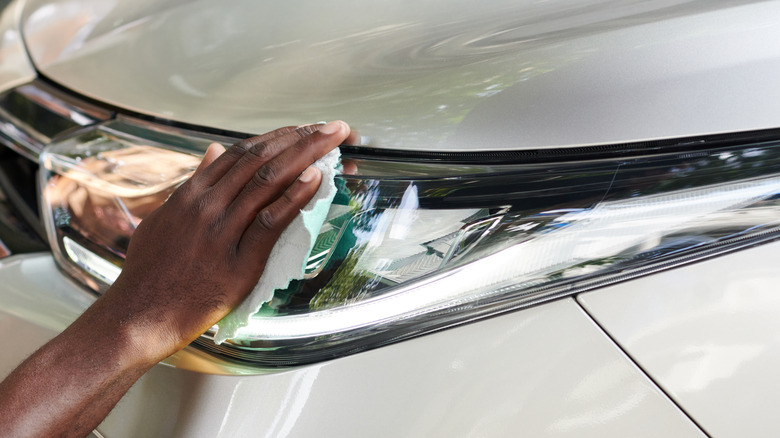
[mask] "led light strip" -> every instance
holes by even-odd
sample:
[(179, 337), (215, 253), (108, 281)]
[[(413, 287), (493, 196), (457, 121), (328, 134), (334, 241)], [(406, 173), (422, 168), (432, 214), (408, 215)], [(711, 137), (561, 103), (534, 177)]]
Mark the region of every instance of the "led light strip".
[(121, 273), (121, 268), (107, 261), (93, 252), (80, 245), (67, 236), (63, 238), (63, 245), (67, 254), (71, 261), (86, 271), (111, 285)]
[(780, 177), (733, 184), (717, 185), (695, 190), (683, 190), (671, 193), (602, 204), (591, 210), (564, 215), (558, 220), (569, 224), (525, 243), (513, 246), (462, 267), (437, 275), (384, 296), (354, 304), (348, 307), (325, 310), (302, 315), (275, 317), (255, 317), (249, 325), (240, 329), (237, 338), (244, 340), (273, 340), (306, 338), (339, 333), (432, 312), (455, 304), (505, 292), (507, 286), (538, 285), (538, 278), (587, 261), (612, 256), (651, 238), (660, 237), (664, 231), (673, 231), (714, 213), (731, 209), (730, 213), (739, 213), (737, 209), (780, 193)]

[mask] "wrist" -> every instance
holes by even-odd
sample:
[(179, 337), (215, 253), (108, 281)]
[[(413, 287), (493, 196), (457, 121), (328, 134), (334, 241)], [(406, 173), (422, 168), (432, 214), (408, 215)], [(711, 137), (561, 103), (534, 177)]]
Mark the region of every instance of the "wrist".
[(127, 299), (133, 297), (132, 291), (123, 289), (119, 294), (122, 285), (114, 285), (88, 309), (68, 330), (72, 330), (74, 335), (90, 343), (106, 347), (107, 353), (122, 369), (149, 368), (179, 349), (183, 347), (181, 339), (170, 327), (168, 322), (160, 310), (139, 305), (137, 300)]
[(145, 281), (137, 276), (120, 276), (106, 293), (93, 305), (95, 316), (101, 320), (100, 325), (113, 327), (127, 349), (136, 351), (137, 356), (144, 361), (154, 364), (162, 360), (186, 346), (208, 329), (227, 312), (223, 309), (210, 306), (191, 298), (187, 290), (183, 290), (175, 294), (182, 298), (174, 300), (160, 298), (170, 293), (173, 286), (161, 281)]

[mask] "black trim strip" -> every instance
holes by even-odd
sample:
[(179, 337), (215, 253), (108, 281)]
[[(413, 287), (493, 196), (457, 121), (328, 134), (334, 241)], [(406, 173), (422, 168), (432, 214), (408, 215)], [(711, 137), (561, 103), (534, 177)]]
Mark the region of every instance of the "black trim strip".
[(46, 76), (39, 71), (37, 80), (42, 82), (63, 92), (68, 93), (90, 104), (100, 106), (116, 114), (120, 114), (141, 120), (155, 123), (160, 125), (173, 127), (186, 130), (199, 132), (238, 139), (249, 138), (258, 134), (253, 134), (204, 126), (183, 122), (171, 120), (133, 111), (128, 109), (110, 104), (82, 94), (64, 86)]
[[(625, 158), (663, 153), (688, 152), (702, 151), (714, 148), (776, 141), (780, 140), (780, 127), (769, 129), (645, 141), (617, 143), (612, 144), (508, 151), (455, 152), (421, 151), (377, 148), (368, 146), (341, 146), (342, 153), (350, 158), (382, 159), (396, 161), (431, 162), (446, 164), (527, 164), (549, 163), (571, 161), (586, 161), (613, 158)], [(100, 106), (116, 113), (167, 126), (237, 139), (248, 138), (258, 134), (247, 133), (208, 127), (156, 117), (101, 102), (72, 90), (39, 73), (39, 79), (49, 85), (94, 105)]]
[(780, 127), (771, 129), (681, 138), (603, 145), (510, 151), (460, 152), (434, 152), (371, 148), (356, 146), (341, 146), (342, 153), (346, 155), (385, 159), (397, 161), (434, 162), (445, 164), (473, 164), (477, 161), (481, 164), (536, 164), (577, 161), (591, 161), (615, 158), (635, 158), (641, 156), (675, 153), (690, 153), (701, 152), (717, 148), (750, 144), (758, 145), (780, 141)]

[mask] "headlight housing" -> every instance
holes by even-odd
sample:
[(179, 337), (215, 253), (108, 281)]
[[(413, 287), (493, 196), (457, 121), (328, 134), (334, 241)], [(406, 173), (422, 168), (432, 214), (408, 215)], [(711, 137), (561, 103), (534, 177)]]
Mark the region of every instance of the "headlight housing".
[(176, 187), (188, 178), (200, 162), (200, 157), (192, 152), (207, 147), (209, 139), (187, 136), (183, 133), (175, 137), (152, 129), (141, 123), (127, 123), (120, 119), (106, 122), (51, 144), (40, 154), (42, 198), (42, 211), (49, 241), (53, 248), (55, 257), (66, 271), (93, 290), (104, 291), (119, 275), (130, 237), (141, 220), (163, 203)]
[[(355, 163), (358, 173), (336, 177), (339, 191), (309, 259), (306, 278), (278, 291), (236, 338), (217, 346), (212, 342), (213, 330), (195, 342), (210, 352), (267, 366), (300, 364), (341, 356), (692, 262), (776, 238), (780, 227), (780, 131), (764, 131), (690, 139), (568, 149), (491, 153), (417, 153), (344, 147), (341, 154)], [(208, 144), (215, 141), (228, 145), (239, 136), (205, 133), (114, 114), (85, 103), (44, 83), (36, 82), (0, 95), (0, 136), (21, 153), (40, 160), (40, 206), (48, 237), (59, 266), (76, 280), (98, 292), (105, 290), (120, 272), (129, 239), (138, 223), (191, 174)]]
[[(780, 218), (780, 143), (719, 137), (703, 143), (638, 144), (574, 150), (511, 153), (427, 154), (412, 157), (399, 153), (345, 147), (342, 154), (357, 165), (357, 174), (337, 176), (338, 194), (309, 259), (306, 278), (276, 294), (231, 341), (215, 346), (210, 331), (196, 342), (204, 348), (220, 354), (265, 365), (291, 365), (327, 359), (378, 346), (690, 262), (776, 237)], [(135, 226), (193, 172), (206, 145), (215, 139), (229, 144), (232, 140), (122, 118), (93, 126), (53, 142), (40, 154), (42, 207), (54, 255), (65, 270), (95, 290), (105, 289), (120, 271), (127, 245)]]

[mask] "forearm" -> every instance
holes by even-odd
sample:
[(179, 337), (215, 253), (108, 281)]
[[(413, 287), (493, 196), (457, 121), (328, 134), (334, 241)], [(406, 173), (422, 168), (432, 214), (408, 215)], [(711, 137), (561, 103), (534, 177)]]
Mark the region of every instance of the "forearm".
[(0, 384), (0, 428), (3, 436), (66, 436), (83, 437), (97, 426), (134, 382), (156, 363), (161, 353), (145, 351), (139, 343), (139, 337), (134, 324), (129, 324), (113, 311), (109, 301), (100, 299), (66, 330), (41, 348), (21, 365)]
[(193, 176), (173, 193), (163, 206), (145, 218), (134, 232), (121, 274), (108, 291), (66, 330), (23, 363), (0, 386), (0, 433), (4, 436), (84, 436), (97, 426), (134, 382), (159, 361), (185, 346), (218, 321), (247, 296), (259, 279), (272, 248), (281, 233), (312, 197), (319, 186), (321, 174), (309, 165), (344, 141), (351, 134), (347, 125), (338, 121), (327, 124), (284, 128), (239, 142), (226, 153), (220, 145), (212, 145)]

